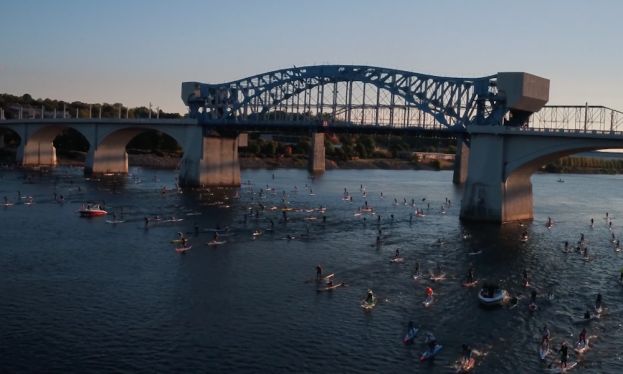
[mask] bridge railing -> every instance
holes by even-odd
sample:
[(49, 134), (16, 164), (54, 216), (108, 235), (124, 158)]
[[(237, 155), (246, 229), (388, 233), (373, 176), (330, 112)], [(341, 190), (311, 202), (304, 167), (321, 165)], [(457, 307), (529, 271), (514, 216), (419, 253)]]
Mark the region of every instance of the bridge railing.
[(615, 133), (623, 131), (623, 112), (602, 106), (577, 105), (573, 106), (553, 105), (544, 107), (539, 111), (530, 116), (527, 128), (532, 129), (546, 129), (554, 131), (558, 131), (578, 133)]

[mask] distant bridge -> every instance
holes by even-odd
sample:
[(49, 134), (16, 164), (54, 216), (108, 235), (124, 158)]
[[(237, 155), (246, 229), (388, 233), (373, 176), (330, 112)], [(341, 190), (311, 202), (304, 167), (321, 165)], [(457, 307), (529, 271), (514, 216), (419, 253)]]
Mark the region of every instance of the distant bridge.
[(126, 148), (131, 139), (144, 131), (156, 130), (172, 136), (184, 150), (180, 173), (180, 183), (187, 186), (206, 185), (240, 185), (238, 150), (242, 133), (249, 131), (288, 132), (304, 132), (311, 135), (310, 171), (324, 172), (324, 132), (334, 132), (416, 134), (424, 133), (457, 138), (457, 155), (455, 165), (455, 182), (466, 182), (461, 214), (462, 219), (501, 222), (533, 218), (531, 176), (543, 164), (559, 157), (588, 150), (623, 147), (623, 112), (600, 106), (544, 106), (549, 98), (549, 80), (525, 73), (503, 73), (477, 78), (449, 78), (368, 66), (326, 65), (283, 69), (221, 84), (182, 82), (181, 98), (189, 109), (188, 118), (181, 120), (133, 119), (124, 118), (120, 109), (116, 118), (69, 118), (65, 111), (61, 118), (48, 118), (43, 108), (40, 115), (31, 110), (29, 119), (22, 116), (6, 120), (0, 107), (0, 128), (12, 129), (21, 139), (17, 158), (23, 166), (55, 165), (56, 158), (53, 140), (63, 129), (72, 128), (84, 135), (90, 146), (85, 167), (85, 172), (106, 173), (128, 172)]

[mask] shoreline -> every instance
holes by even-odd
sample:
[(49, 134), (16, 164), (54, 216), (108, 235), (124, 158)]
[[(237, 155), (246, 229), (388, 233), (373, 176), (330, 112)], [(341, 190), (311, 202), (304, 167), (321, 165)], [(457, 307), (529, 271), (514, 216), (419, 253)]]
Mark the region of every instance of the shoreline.
[[(431, 171), (448, 170), (453, 170), (454, 165), (453, 161), (432, 158), (416, 162), (401, 159), (377, 158), (373, 159), (358, 159), (343, 161), (338, 161), (326, 159), (326, 170), (363, 170), (368, 169), (375, 170), (427, 170)], [(240, 168), (244, 170), (263, 169), (271, 170), (276, 169), (306, 169), (308, 164), (307, 157), (300, 156), (273, 158), (263, 158), (252, 156), (250, 157), (239, 157)], [(174, 154), (136, 153), (128, 153), (128, 165), (151, 168), (176, 169), (180, 166), (181, 158)], [(598, 168), (598, 167), (569, 167), (563, 169), (549, 169), (545, 166), (536, 172), (546, 174), (558, 174), (611, 175), (623, 174), (623, 170)], [(84, 167), (86, 153), (82, 152), (69, 152), (58, 155), (58, 165)], [(14, 158), (14, 153), (4, 149), (0, 163), (7, 165), (15, 165)]]

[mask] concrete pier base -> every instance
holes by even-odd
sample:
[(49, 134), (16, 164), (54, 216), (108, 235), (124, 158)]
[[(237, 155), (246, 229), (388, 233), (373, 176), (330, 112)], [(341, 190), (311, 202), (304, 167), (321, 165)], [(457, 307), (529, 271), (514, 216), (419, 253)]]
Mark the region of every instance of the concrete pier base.
[(234, 136), (204, 136), (200, 146), (190, 147), (185, 153), (182, 161), (179, 179), (180, 185), (186, 187), (209, 186), (240, 186), (240, 166), (238, 156), (238, 135)]
[(520, 171), (515, 172), (510, 176), (506, 175), (506, 168), (505, 137), (493, 134), (478, 134), (471, 137), (471, 150), (469, 160), (469, 174), (466, 181), (461, 209), (461, 219), (475, 221), (500, 223), (533, 219), (532, 185), (530, 178), (532, 170), (528, 170), (524, 173)]
[(57, 164), (56, 149), (51, 141), (44, 141), (32, 140), (20, 145), (17, 152), (17, 161), (21, 162), (22, 166), (28, 167), (39, 166), (54, 166)]
[(309, 157), (308, 162), (308, 169), (311, 173), (315, 174), (319, 174), (324, 173), (326, 168), (325, 163), (325, 146), (324, 142), (325, 134), (323, 133), (312, 133), (311, 138), (311, 144)]
[(100, 145), (97, 149), (93, 150), (91, 148), (88, 152), (84, 170), (85, 174), (116, 173), (128, 173), (128, 156), (125, 147)]
[(463, 137), (457, 137), (457, 144), (454, 164), (453, 181), (454, 184), (463, 184), (466, 182), (468, 174), (468, 169), (470, 149)]

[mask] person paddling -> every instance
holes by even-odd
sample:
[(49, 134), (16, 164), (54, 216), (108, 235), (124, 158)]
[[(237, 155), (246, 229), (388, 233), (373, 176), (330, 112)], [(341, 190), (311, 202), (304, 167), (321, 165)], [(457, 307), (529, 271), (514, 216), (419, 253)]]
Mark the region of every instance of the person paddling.
[(566, 369), (567, 365), (568, 353), (568, 348), (566, 342), (563, 341), (559, 350), (560, 354), (560, 365), (561, 369), (564, 368)]
[(319, 280), (322, 278), (322, 269), (320, 265), (317, 265), (316, 268), (316, 279)]

